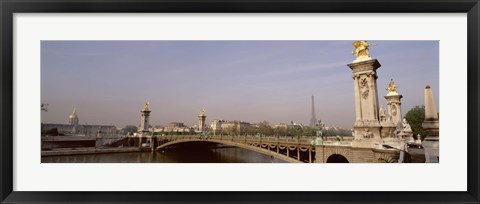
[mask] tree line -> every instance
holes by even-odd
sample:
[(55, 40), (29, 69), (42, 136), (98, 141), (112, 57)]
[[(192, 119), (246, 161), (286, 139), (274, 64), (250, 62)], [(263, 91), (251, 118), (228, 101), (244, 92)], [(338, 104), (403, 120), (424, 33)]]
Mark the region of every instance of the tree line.
[[(239, 123), (235, 123), (231, 126), (222, 128), (219, 134), (222, 135), (240, 135), (244, 136), (246, 135), (269, 136), (319, 136), (319, 134), (322, 136), (351, 136), (352, 134), (351, 130), (347, 129), (332, 129), (334, 128), (326, 129), (323, 125), (319, 125), (312, 127), (303, 127), (296, 125), (282, 126), (272, 127), (268, 121), (261, 121), (256, 126), (248, 125), (242, 125)], [(417, 139), (417, 135), (420, 135), (422, 140), (426, 137), (427, 133), (422, 124), (425, 118), (425, 107), (417, 105), (409, 110), (405, 115), (405, 118), (410, 125), (415, 138)], [(133, 125), (128, 125), (121, 130), (124, 134), (137, 132), (138, 128)], [(169, 135), (196, 134), (193, 130), (189, 132), (165, 132), (153, 133), (156, 135), (162, 134)], [(43, 134), (51, 134), (56, 130), (48, 130), (41, 133)], [(208, 127), (205, 134), (213, 135), (212, 130)]]

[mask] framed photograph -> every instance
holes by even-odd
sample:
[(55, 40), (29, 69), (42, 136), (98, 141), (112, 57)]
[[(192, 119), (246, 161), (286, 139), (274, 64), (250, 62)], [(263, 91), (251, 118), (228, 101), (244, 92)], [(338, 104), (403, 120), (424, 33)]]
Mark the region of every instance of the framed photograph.
[(479, 203), (478, 174), (478, 52), (478, 1), (422, 1), (408, 2), (342, 1), (338, 2), (316, 1), (301, 2), (287, 1), (113, 1), (41, 1), (2, 1), (1, 82), (1, 197), (1, 203), (41, 203), (62, 202), (107, 203), (125, 202), (186, 203), (236, 202), (257, 203), (360, 203), (383, 202), (419, 203), (429, 202)]

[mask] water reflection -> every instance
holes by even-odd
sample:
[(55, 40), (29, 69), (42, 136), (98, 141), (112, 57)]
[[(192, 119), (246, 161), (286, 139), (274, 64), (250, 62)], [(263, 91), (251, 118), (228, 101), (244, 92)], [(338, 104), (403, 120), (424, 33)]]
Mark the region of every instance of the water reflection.
[(65, 156), (56, 156), (42, 157), (42, 163), (284, 163), (284, 161), (272, 157), (248, 150), (236, 147), (212, 144), (181, 144), (162, 151), (152, 152), (138, 152), (124, 153), (102, 154), (77, 155)]

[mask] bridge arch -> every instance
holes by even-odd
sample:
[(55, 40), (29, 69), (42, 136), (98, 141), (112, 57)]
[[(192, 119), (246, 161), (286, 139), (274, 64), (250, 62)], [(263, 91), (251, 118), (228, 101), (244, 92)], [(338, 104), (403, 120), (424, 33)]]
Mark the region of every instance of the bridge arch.
[(330, 155), (327, 159), (326, 163), (349, 163), (348, 159), (344, 156), (340, 154), (334, 154)]
[(336, 154), (336, 155), (340, 155), (342, 156), (349, 162), (353, 161), (352, 154), (352, 149), (349, 147), (330, 146), (324, 146), (324, 151), (323, 158), (325, 163), (327, 163), (329, 157)]
[(172, 145), (181, 143), (202, 142), (207, 142), (221, 144), (238, 147), (252, 151), (279, 159), (287, 162), (294, 163), (302, 163), (302, 162), (290, 157), (288, 157), (285, 155), (276, 153), (276, 152), (261, 148), (262, 147), (244, 144), (231, 141), (220, 140), (210, 139), (207, 140), (203, 139), (179, 139), (181, 140), (176, 140), (168, 142), (158, 146), (157, 149), (158, 150), (165, 148)]
[(131, 138), (129, 138), (128, 141), (128, 146), (134, 146), (135, 144), (135, 140)]

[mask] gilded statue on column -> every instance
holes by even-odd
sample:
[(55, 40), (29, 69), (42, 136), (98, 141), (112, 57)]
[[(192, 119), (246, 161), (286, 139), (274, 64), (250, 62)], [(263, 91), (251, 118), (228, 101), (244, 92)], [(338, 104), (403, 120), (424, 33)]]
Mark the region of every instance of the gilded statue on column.
[(387, 88), (385, 89), (390, 93), (388, 94), (392, 93), (396, 93), (396, 90), (398, 87), (394, 82), (392, 78)]
[(203, 110), (202, 108), (199, 114), (200, 116), (204, 116), (206, 111), (203, 107)]
[(369, 53), (369, 46), (371, 46), (374, 44), (370, 44), (366, 41), (356, 41), (352, 44), (355, 48), (352, 52), (352, 54), (356, 56), (356, 60), (371, 59)]
[(142, 109), (147, 110), (149, 109), (149, 102), (147, 101), (145, 101), (144, 106), (145, 107)]

